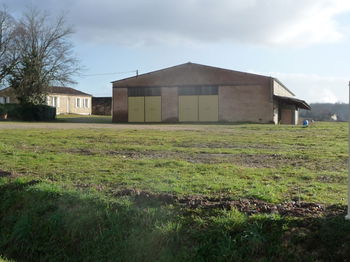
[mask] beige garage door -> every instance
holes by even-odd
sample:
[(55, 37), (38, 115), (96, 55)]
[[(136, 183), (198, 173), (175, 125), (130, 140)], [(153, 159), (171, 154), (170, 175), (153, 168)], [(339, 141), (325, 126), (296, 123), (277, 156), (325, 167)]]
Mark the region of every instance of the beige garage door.
[(198, 121), (198, 96), (179, 96), (179, 121), (182, 122), (191, 122)]
[(198, 97), (199, 101), (199, 121), (206, 122), (217, 122), (218, 120), (218, 95), (202, 95)]
[(159, 96), (146, 96), (145, 99), (145, 122), (161, 122), (161, 97)]
[(128, 122), (143, 122), (145, 121), (144, 116), (145, 116), (144, 111), (144, 97), (128, 97)]

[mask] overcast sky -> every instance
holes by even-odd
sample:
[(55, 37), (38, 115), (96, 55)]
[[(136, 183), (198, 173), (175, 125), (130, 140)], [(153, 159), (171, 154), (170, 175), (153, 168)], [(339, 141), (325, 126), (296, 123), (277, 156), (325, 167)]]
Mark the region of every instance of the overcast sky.
[(191, 61), (197, 63), (272, 76), (280, 80), (300, 98), (312, 102), (348, 102), (348, 83), (350, 76), (350, 0), (344, 0), (126, 0), (0, 0), (0, 3), (5, 4), (11, 13), (18, 15), (27, 7), (32, 6), (47, 11), (53, 16), (64, 13), (75, 31), (72, 39), (75, 45), (75, 51), (85, 68), (82, 75), (107, 74), (95, 76), (81, 76), (76, 78), (78, 84), (73, 87), (97, 96), (111, 96), (111, 81), (134, 75), (136, 69), (143, 73)]

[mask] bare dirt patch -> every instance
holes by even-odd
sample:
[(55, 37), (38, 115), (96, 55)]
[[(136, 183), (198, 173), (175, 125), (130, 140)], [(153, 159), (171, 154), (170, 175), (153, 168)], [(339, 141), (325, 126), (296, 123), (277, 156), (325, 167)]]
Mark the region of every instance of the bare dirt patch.
[(12, 176), (12, 173), (11, 172), (3, 171), (5, 170), (0, 170), (0, 177), (8, 177)]
[(0, 169), (0, 177), (6, 177), (15, 178), (21, 176), (23, 175), (21, 174), (16, 172), (12, 172), (6, 171)]
[(273, 146), (266, 144), (239, 144), (223, 142), (219, 142), (215, 141), (217, 142), (203, 143), (195, 143), (197, 144), (187, 142), (185, 143), (177, 143), (172, 146), (178, 147), (189, 148), (203, 148), (201, 149), (207, 148), (218, 149), (216, 148), (233, 149), (248, 149), (246, 148), (253, 149), (279, 149), (279, 147)]
[(71, 149), (66, 152), (75, 154), (84, 155), (88, 155), (88, 156), (92, 155), (96, 155), (98, 153), (93, 151), (94, 150), (78, 148), (76, 149)]
[[(65, 152), (82, 155), (92, 155), (105, 154), (111, 156), (118, 156), (127, 159), (139, 160), (142, 159), (169, 159), (186, 161), (190, 163), (211, 164), (229, 163), (245, 167), (254, 168), (278, 168), (287, 166), (298, 167), (303, 167), (319, 171), (329, 170), (334, 171), (341, 170), (346, 168), (346, 162), (341, 159), (318, 161), (310, 160), (306, 157), (300, 156), (288, 156), (280, 154), (253, 154), (241, 153), (237, 154), (223, 153), (210, 153), (204, 152), (196, 153), (192, 153), (173, 151), (157, 151), (151, 150), (141, 151), (125, 150), (95, 151), (92, 149), (79, 148), (75, 149), (70, 149)], [(319, 182), (337, 182), (335, 177), (320, 177)]]
[(111, 193), (116, 197), (125, 196), (134, 196), (136, 201), (155, 200), (159, 201), (165, 204), (178, 204), (188, 208), (194, 209), (198, 208), (205, 209), (223, 209), (230, 210), (234, 208), (245, 214), (250, 215), (263, 213), (264, 214), (278, 214), (282, 216), (307, 217), (336, 216), (346, 213), (346, 206), (332, 205), (327, 206), (322, 204), (306, 202), (297, 202), (295, 201), (285, 202), (278, 204), (273, 204), (257, 199), (245, 199), (233, 200), (227, 197), (221, 197), (191, 196), (179, 197), (171, 194), (163, 193), (153, 193), (135, 189), (125, 189)]
[(169, 158), (174, 159), (180, 159), (183, 155), (183, 154), (179, 152), (169, 151), (139, 151), (125, 150), (121, 150), (119, 151), (108, 151), (107, 154), (110, 155), (119, 156), (123, 158), (128, 158), (137, 160), (140, 159), (165, 159)]
[[(286, 166), (299, 167), (303, 167), (316, 170), (340, 170), (346, 168), (346, 162), (341, 160), (317, 161), (310, 160), (299, 156), (287, 156), (279, 154), (250, 154), (242, 153), (238, 154), (216, 153), (208, 153), (204, 152), (200, 153), (190, 153), (171, 151), (110, 151), (106, 154), (113, 155), (118, 155), (125, 158), (138, 159), (174, 159), (183, 160), (192, 163), (212, 164), (227, 163), (235, 164), (241, 166), (253, 168), (278, 168)], [(333, 180), (336, 178), (328, 178)]]
[(317, 179), (319, 182), (328, 183), (343, 183), (345, 184), (347, 180), (347, 177), (343, 176), (327, 175), (320, 175), (322, 176), (318, 176)]
[(276, 155), (254, 154), (238, 154), (216, 153), (191, 153), (168, 151), (125, 151), (110, 151), (106, 153), (109, 155), (115, 155), (120, 156), (124, 158), (136, 159), (172, 159), (183, 160), (192, 163), (212, 164), (225, 163), (230, 163), (248, 167), (263, 168), (279, 167), (287, 164), (291, 159), (282, 158)]

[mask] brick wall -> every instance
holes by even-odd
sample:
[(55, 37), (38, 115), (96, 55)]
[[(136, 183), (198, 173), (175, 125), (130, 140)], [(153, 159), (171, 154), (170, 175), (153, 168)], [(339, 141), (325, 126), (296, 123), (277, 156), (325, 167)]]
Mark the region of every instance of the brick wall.
[(95, 115), (111, 115), (112, 113), (112, 98), (110, 97), (92, 97), (92, 114)]
[(254, 85), (250, 86), (249, 85), (245, 86), (219, 86), (219, 121), (228, 122), (247, 122), (268, 123), (273, 122), (273, 103), (270, 98), (271, 96), (271, 90), (269, 86), (263, 85)]

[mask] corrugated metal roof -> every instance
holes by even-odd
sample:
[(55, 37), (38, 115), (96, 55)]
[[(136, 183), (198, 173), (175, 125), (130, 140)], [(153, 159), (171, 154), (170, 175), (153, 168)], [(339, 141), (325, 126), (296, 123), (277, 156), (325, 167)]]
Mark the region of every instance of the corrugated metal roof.
[(287, 97), (274, 95), (274, 99), (275, 98), (280, 101), (283, 101), (285, 103), (295, 105), (299, 108), (309, 110), (311, 110), (311, 106), (308, 104), (303, 100), (298, 99), (293, 97)]

